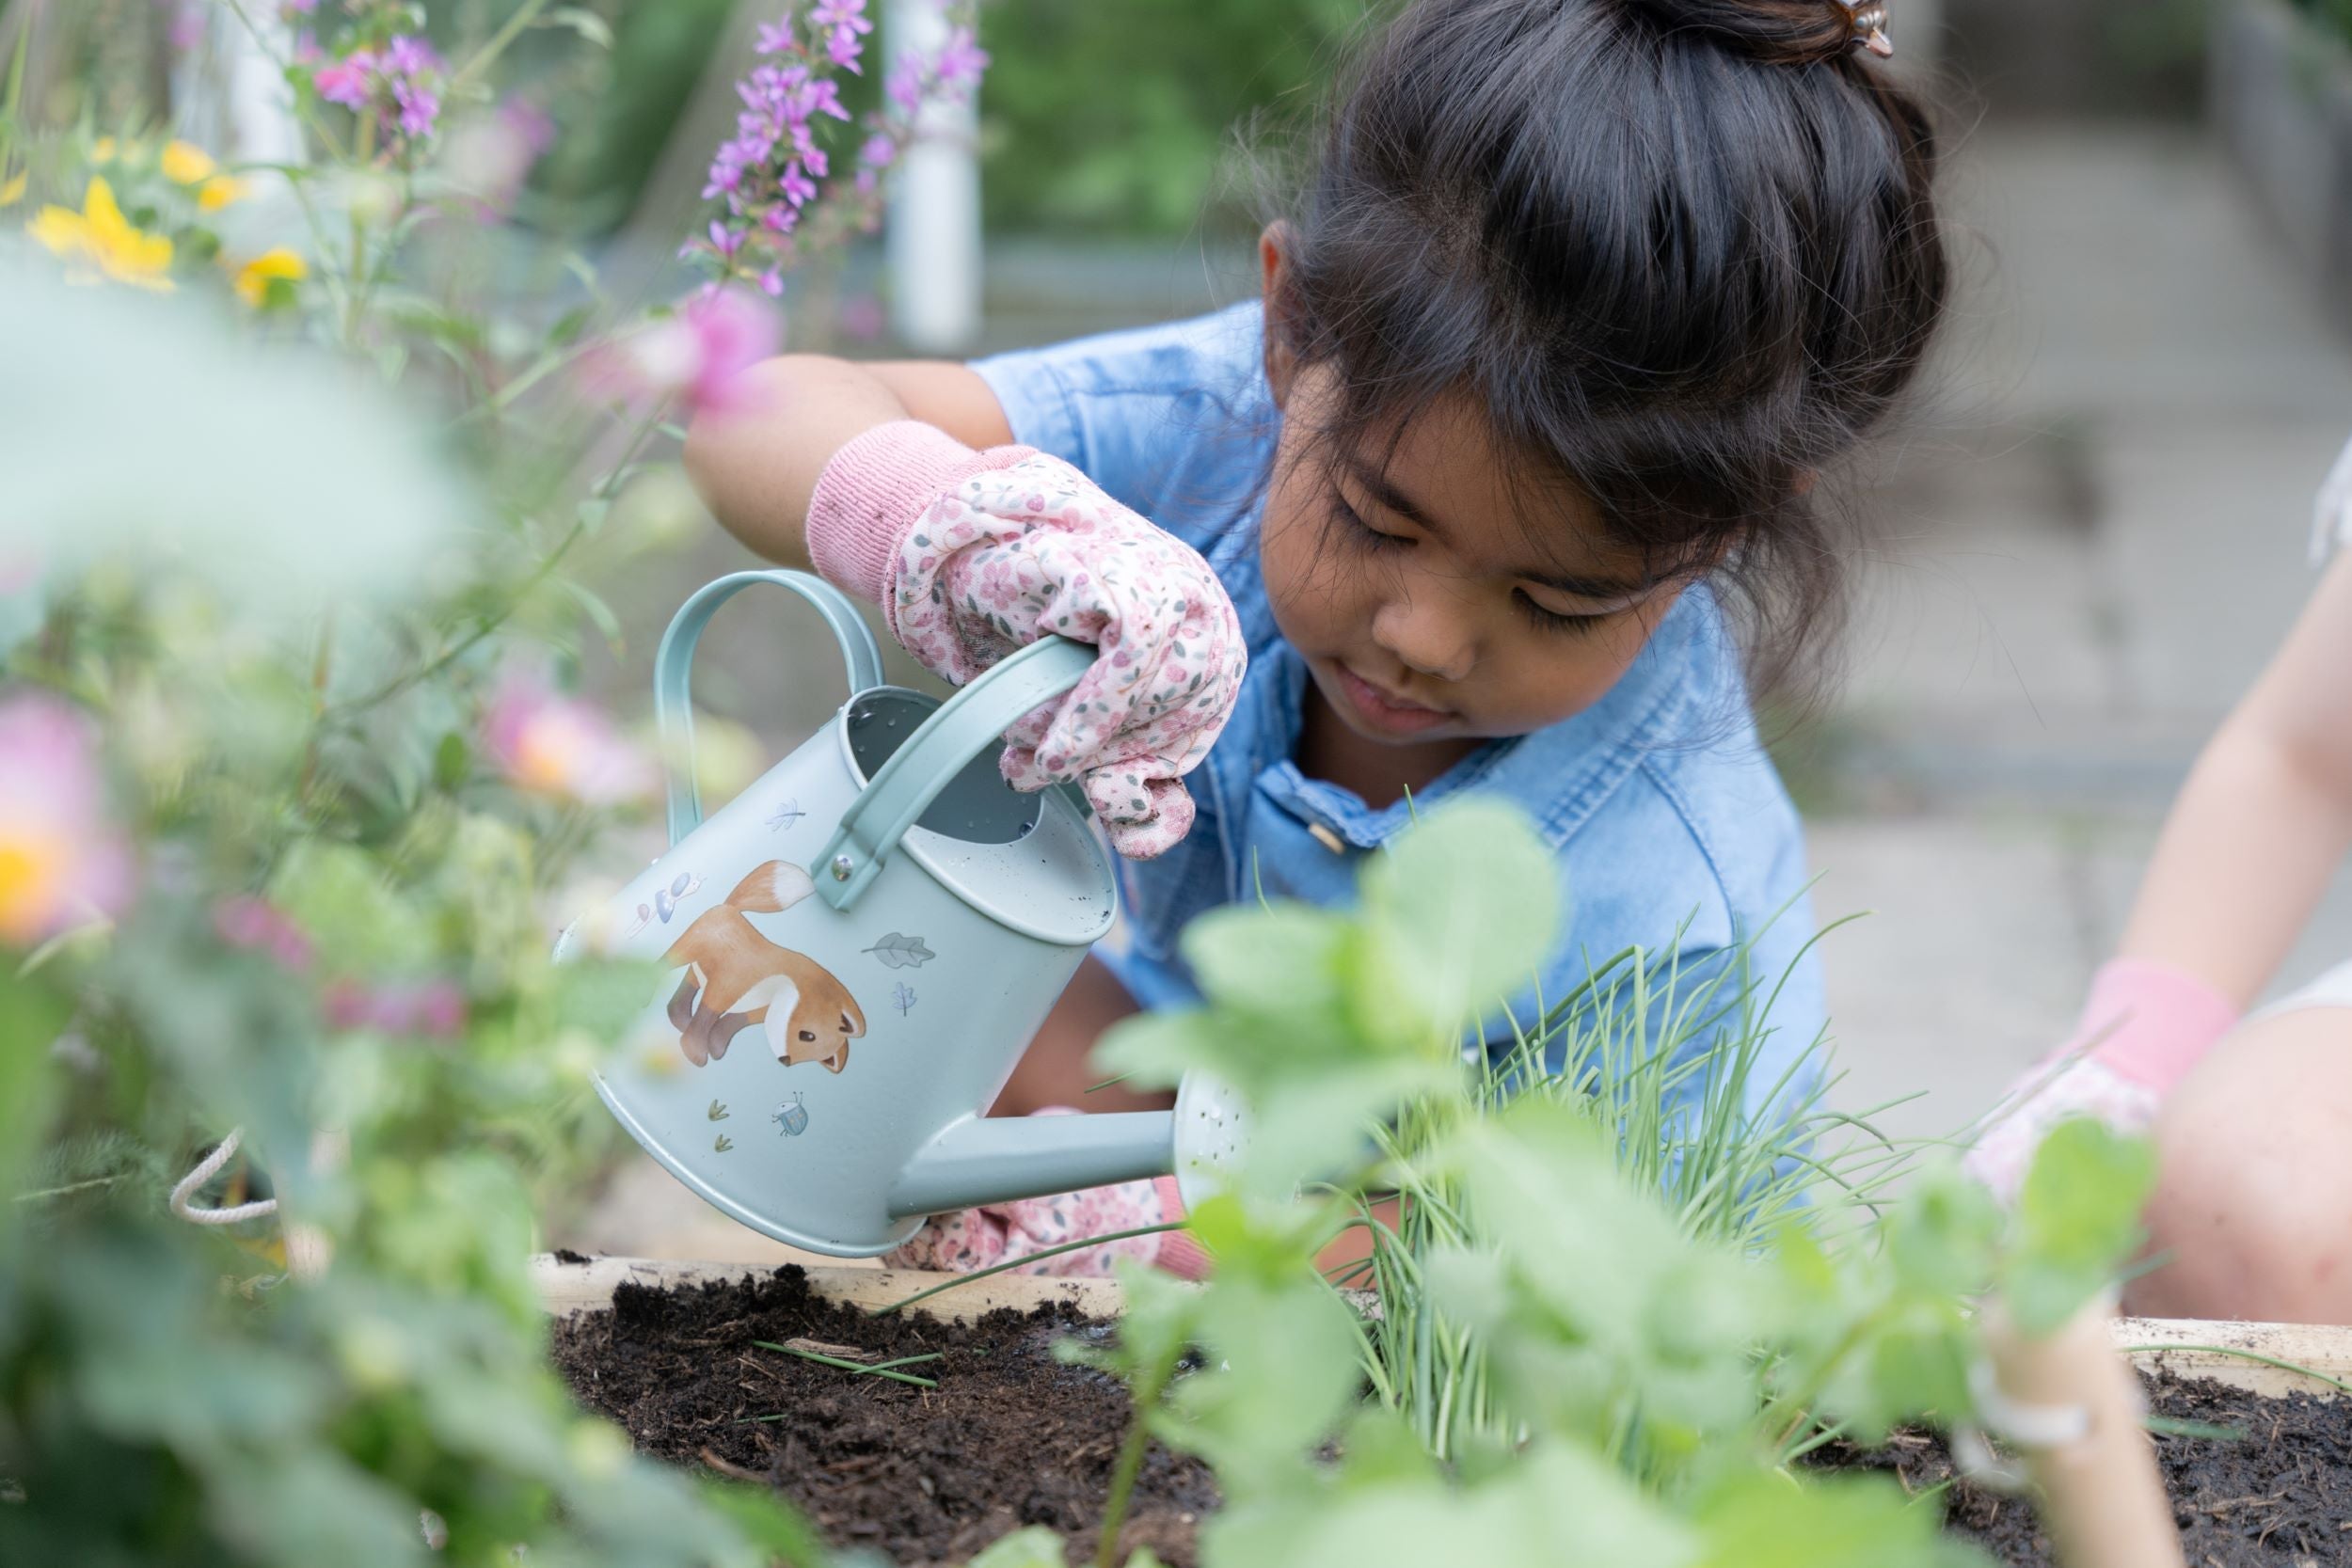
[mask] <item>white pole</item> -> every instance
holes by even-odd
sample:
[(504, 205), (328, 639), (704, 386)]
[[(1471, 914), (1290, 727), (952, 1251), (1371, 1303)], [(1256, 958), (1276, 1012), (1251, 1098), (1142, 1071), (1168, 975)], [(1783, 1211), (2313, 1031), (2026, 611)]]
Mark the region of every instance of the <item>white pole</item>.
[[(954, 354), (967, 349), (977, 338), (980, 320), (981, 234), (977, 151), (977, 114), (971, 98), (958, 105), (935, 96), (922, 105), (891, 197), (886, 221), (886, 259), (892, 280), (896, 334), (911, 348), (926, 354)], [(949, 30), (936, 0), (887, 0), (882, 35), (891, 59), (909, 49), (931, 55), (945, 43)]]
[(201, 34), (178, 58), (172, 78), (181, 133), (218, 154), (223, 160), (296, 164), (304, 161), (304, 148), (292, 88), (270, 55), (292, 53), (293, 30), (267, 7), (251, 7), (252, 28), (218, 8), (202, 11)]

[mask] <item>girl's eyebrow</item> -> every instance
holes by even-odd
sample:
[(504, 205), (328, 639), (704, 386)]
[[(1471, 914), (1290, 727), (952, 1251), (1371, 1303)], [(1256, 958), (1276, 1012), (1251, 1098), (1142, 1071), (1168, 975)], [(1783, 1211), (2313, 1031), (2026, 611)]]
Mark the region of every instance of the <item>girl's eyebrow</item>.
[[(1348, 453), (1343, 461), (1349, 475), (1381, 507), (1441, 541), (1446, 531), (1434, 521), (1431, 514), (1358, 454)], [(1658, 584), (1656, 579), (1645, 576), (1629, 579), (1558, 574), (1545, 569), (1513, 574), (1528, 581), (1576, 596), (1602, 600), (1644, 594)]]

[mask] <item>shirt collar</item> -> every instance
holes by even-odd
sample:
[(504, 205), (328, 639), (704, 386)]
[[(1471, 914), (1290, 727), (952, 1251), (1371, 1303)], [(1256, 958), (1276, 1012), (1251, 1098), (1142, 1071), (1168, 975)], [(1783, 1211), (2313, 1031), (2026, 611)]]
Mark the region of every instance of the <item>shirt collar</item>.
[(1304, 776), (1295, 761), (1309, 675), (1302, 655), (1276, 635), (1255, 651), (1261, 668), (1236, 721), (1248, 723), (1248, 757), (1232, 759), (1255, 774), (1254, 780), (1228, 777), (1237, 797), (1253, 785), (1291, 816), (1324, 828), (1356, 848), (1377, 848), (1459, 790), (1477, 788), (1502, 794), (1526, 807), (1551, 846), (1563, 844), (1645, 754), (1684, 736), (1708, 689), (1729, 669), (1737, 672), (1715, 605), (1703, 586), (1686, 591), (1623, 676), (1598, 702), (1579, 714), (1530, 735), (1488, 742), (1455, 764), (1426, 789), (1377, 810), (1343, 786)]

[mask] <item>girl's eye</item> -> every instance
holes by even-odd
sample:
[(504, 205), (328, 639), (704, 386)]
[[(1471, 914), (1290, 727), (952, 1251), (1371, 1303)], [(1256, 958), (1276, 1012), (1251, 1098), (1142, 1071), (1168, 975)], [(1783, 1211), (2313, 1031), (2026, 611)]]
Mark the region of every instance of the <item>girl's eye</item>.
[(1568, 614), (1548, 609), (1536, 602), (1523, 590), (1514, 590), (1513, 598), (1533, 625), (1539, 630), (1568, 633), (1588, 633), (1611, 618), (1613, 614)]
[(1374, 550), (1407, 547), (1413, 541), (1404, 536), (1387, 533), (1373, 528), (1351, 507), (1336, 489), (1329, 492), (1332, 515), (1354, 540), (1364, 547)]

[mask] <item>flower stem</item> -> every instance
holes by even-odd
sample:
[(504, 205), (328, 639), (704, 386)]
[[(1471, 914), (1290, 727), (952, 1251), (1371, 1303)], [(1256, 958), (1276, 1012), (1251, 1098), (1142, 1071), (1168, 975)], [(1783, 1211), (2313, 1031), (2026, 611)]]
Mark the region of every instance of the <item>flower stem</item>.
[(989, 1268), (957, 1275), (952, 1279), (876, 1309), (872, 1316), (886, 1316), (950, 1290), (1048, 1258), (1092, 1245), (1182, 1228), (1185, 1221), (1176, 1220), (1135, 1228), (1087, 1237), (1036, 1252)]
[(1150, 1369), (1147, 1376), (1135, 1385), (1131, 1423), (1119, 1452), (1104, 1506), (1103, 1526), (1095, 1556), (1095, 1568), (1115, 1568), (1117, 1543), (1150, 1440), (1148, 1415), (1156, 1405), (1173, 1373), (1177, 1357), (1170, 1355)]
[(453, 87), (462, 85), (494, 61), (546, 8), (549, 0), (524, 0), (503, 25), (478, 52), (453, 74), (450, 80)]

